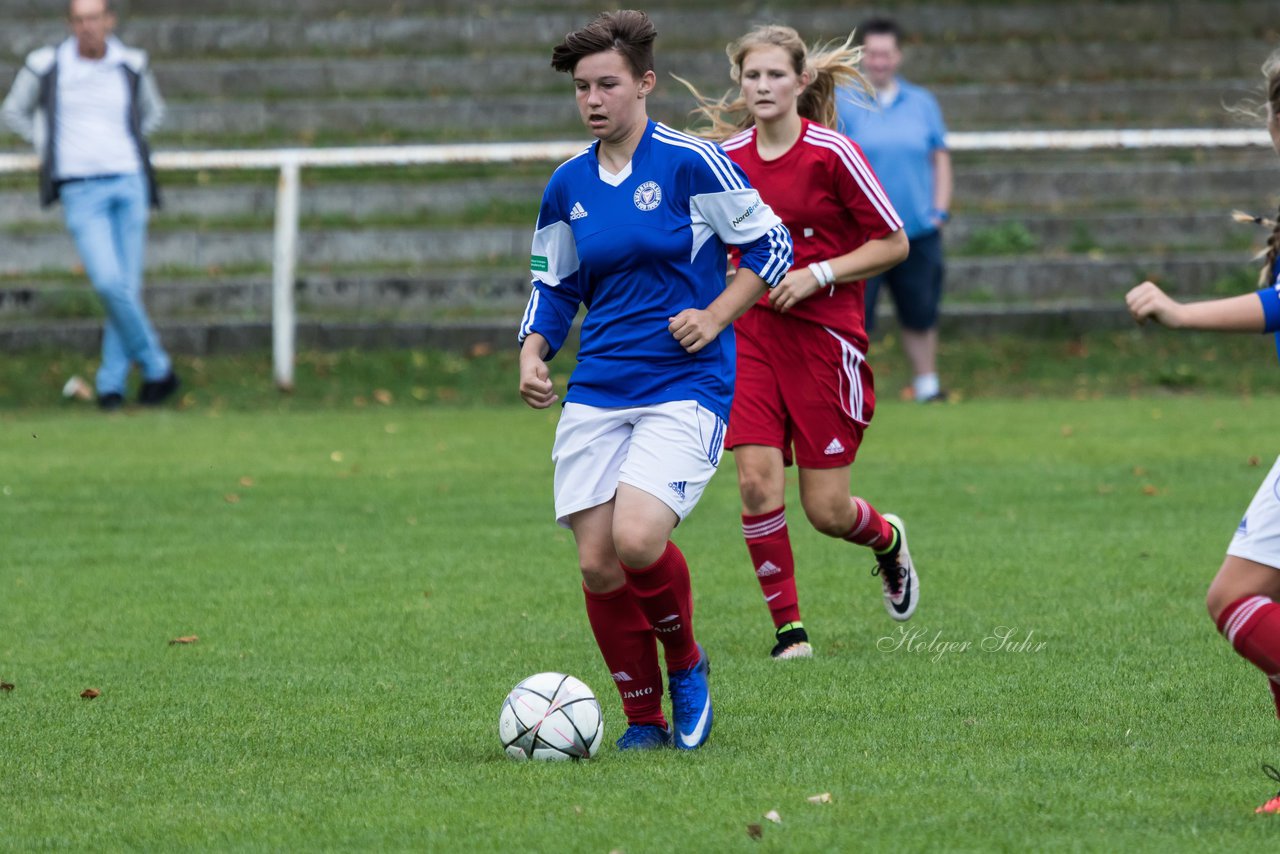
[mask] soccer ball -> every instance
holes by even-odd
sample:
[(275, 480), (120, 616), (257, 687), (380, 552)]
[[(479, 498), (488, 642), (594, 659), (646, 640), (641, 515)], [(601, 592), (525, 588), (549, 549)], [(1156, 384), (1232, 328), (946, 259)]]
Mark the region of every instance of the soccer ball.
[(595, 756), (602, 739), (603, 723), (600, 705), (590, 688), (574, 677), (556, 672), (544, 672), (528, 677), (515, 686), (503, 702), (499, 722), (499, 733), (502, 745), (508, 756), (518, 760), (536, 759), (543, 760), (585, 759)]

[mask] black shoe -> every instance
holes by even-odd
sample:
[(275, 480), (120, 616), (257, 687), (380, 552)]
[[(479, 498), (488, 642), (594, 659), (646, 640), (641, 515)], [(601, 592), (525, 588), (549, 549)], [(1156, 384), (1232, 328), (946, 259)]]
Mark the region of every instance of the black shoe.
[(97, 398), (98, 407), (104, 411), (113, 411), (118, 410), (124, 405), (124, 396), (119, 393), (112, 392), (100, 395)]
[(776, 630), (776, 643), (771, 652), (772, 658), (784, 660), (788, 659), (812, 657), (813, 651), (808, 639), (807, 632), (799, 622), (790, 622)]
[(158, 405), (162, 403), (175, 393), (180, 384), (180, 378), (172, 370), (162, 380), (144, 382), (139, 393), (139, 403), (150, 406)]

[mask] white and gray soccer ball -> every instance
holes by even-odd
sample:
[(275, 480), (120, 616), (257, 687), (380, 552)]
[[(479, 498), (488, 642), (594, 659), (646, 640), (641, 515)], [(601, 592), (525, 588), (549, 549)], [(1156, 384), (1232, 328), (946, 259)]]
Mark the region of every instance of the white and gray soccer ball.
[(572, 676), (554, 672), (544, 672), (528, 677), (515, 686), (503, 702), (499, 722), (499, 733), (502, 745), (507, 755), (516, 760), (548, 760), (587, 759), (595, 755), (602, 741), (603, 721), (599, 702), (589, 687)]

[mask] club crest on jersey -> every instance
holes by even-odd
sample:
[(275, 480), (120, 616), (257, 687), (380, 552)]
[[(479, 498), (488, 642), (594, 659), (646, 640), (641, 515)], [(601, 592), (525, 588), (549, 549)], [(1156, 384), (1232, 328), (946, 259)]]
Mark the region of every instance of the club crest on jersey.
[(638, 186), (633, 196), (633, 200), (637, 208), (642, 211), (650, 211), (655, 209), (661, 204), (662, 192), (660, 187), (656, 182), (648, 181)]

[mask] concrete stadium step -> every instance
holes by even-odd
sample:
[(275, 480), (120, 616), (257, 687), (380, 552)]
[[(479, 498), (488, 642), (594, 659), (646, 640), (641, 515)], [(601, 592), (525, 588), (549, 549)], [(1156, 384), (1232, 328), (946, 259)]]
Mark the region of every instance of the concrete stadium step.
[[(220, 101), (214, 109), (204, 102), (170, 102), (166, 124), (155, 136), (160, 145), (178, 141), (190, 146), (217, 146), (220, 138), (337, 141), (375, 138), (388, 133), (396, 138), (418, 140), (569, 138), (582, 134), (574, 100), (567, 94), (551, 94), (435, 97), (427, 98), (274, 99)], [(1227, 127), (1238, 123), (1222, 106), (1224, 100), (1238, 100), (1251, 84), (1244, 81), (1181, 81), (1122, 84), (1057, 84), (1042, 86), (942, 86), (934, 88), (952, 131), (975, 130), (1092, 127)], [(691, 98), (669, 90), (650, 99), (650, 116), (678, 127), (688, 125)]]
[(997, 215), (974, 215), (958, 212), (946, 229), (946, 242), (951, 257), (1003, 254), (1060, 256), (1069, 254), (1118, 255), (1157, 251), (1184, 255), (1239, 245), (1241, 262), (1262, 248), (1268, 235), (1260, 227), (1240, 225), (1231, 218), (1226, 209), (1211, 212), (1097, 213), (1066, 215), (1027, 214), (1022, 212)]
[[(1146, 277), (1161, 280), (1172, 293), (1184, 295), (1240, 293), (1250, 289), (1257, 270), (1247, 266), (1239, 253), (1208, 252), (1191, 255), (1150, 254), (1096, 258), (1084, 257), (952, 258), (948, 268), (947, 298), (955, 303), (1033, 305), (1046, 301), (1078, 300), (1113, 301)], [(495, 269), (430, 272), (419, 270), (380, 273), (302, 273), (296, 282), (295, 293), (301, 315), (338, 319), (381, 318), (442, 320), (519, 314), (529, 294), (528, 276), (515, 263)], [(210, 316), (269, 317), (271, 301), (270, 275), (257, 276), (218, 278), (192, 276), (180, 279), (150, 276), (144, 291), (145, 303), (157, 317)], [(99, 313), (87, 284), (39, 283), (0, 286), (0, 318), (6, 322), (21, 319), (75, 318)]]
[[(463, 61), (456, 56), (328, 57), (289, 56), (234, 59), (158, 59), (155, 66), (165, 96), (171, 99), (216, 98), (301, 98), (410, 95), (420, 97), (466, 92), (503, 93), (535, 85), (547, 91), (568, 90), (568, 80), (551, 72), (546, 51), (519, 53), (506, 51), (491, 55), (474, 55)], [(911, 48), (910, 69), (912, 78), (940, 84), (1062, 83), (1076, 81), (1253, 79), (1259, 59), (1271, 49), (1265, 40), (1248, 40), (1227, 50), (1216, 41), (1188, 40), (1136, 44), (1126, 41), (1071, 43), (956, 44), (922, 45)], [(683, 50), (664, 51), (661, 68), (693, 81), (704, 94), (718, 95), (731, 86), (726, 58), (720, 50)], [(0, 61), (0, 80), (9, 80), (17, 70), (18, 61)], [(680, 84), (664, 75), (660, 87), (682, 94)]]
[[(300, 8), (294, 14), (277, 17), (245, 4), (233, 7), (220, 4), (202, 14), (183, 5), (181, 12), (166, 3), (159, 8), (143, 6), (123, 17), (122, 35), (160, 55), (294, 54), (304, 44), (312, 52), (416, 52), (455, 51), (462, 45), (525, 49), (530, 43), (550, 46), (585, 20), (584, 10), (548, 3), (544, 9), (513, 8), (513, 4), (458, 11), (428, 3), (400, 7), (377, 5), (362, 14), (351, 14), (349, 7), (326, 14)], [(928, 42), (961, 41), (1061, 40), (1065, 21), (1069, 21), (1073, 39), (1110, 38), (1119, 33), (1137, 43), (1172, 38), (1264, 38), (1275, 6), (1270, 2), (1244, 0), (1236, 2), (1125, 3), (935, 3), (898, 10), (897, 15), (912, 37)], [(659, 50), (692, 45), (721, 46), (757, 21), (781, 21), (796, 27), (809, 39), (846, 35), (865, 13), (830, 3), (781, 4), (757, 2), (712, 9), (690, 9), (686, 2), (649, 7), (659, 34)], [(33, 7), (23, 0), (4, 0), (32, 25), (4, 28), (0, 52), (19, 53), (62, 34), (63, 27), (47, 6)]]
[[(445, 322), (373, 320), (298, 320), (295, 343), (299, 350), (372, 349), (431, 349), (466, 353), (513, 346), (519, 314), (504, 318)], [(940, 323), (944, 337), (1000, 334), (1057, 335), (1132, 328), (1132, 320), (1118, 301), (1094, 302), (1076, 300), (1035, 305), (947, 305)], [(269, 351), (273, 342), (270, 321), (238, 318), (213, 318), (201, 320), (158, 319), (155, 325), (168, 351), (175, 354), (200, 356), (216, 354)], [(74, 352), (90, 357), (101, 351), (101, 321), (90, 320), (9, 324), (0, 323), (0, 352), (41, 351)], [(886, 305), (881, 329), (891, 328), (891, 311)]]
[[(1018, 165), (1005, 168), (987, 165), (981, 168), (957, 167), (955, 201), (957, 210), (1076, 209), (1087, 206), (1114, 208), (1135, 205), (1147, 208), (1196, 209), (1241, 207), (1247, 210), (1268, 209), (1272, 193), (1260, 180), (1267, 172), (1246, 162), (1217, 166), (1211, 152), (1205, 162), (1155, 163), (1093, 167), (1080, 160), (1073, 166), (1059, 168)], [(1269, 152), (1264, 155), (1273, 161), (1274, 155)]]
[[(485, 265), (496, 259), (527, 257), (533, 228), (478, 227), (434, 228), (303, 229), (299, 235), (298, 256), (301, 267), (314, 270), (330, 266), (445, 266), (466, 263)], [(251, 230), (152, 230), (148, 238), (146, 269), (153, 272), (176, 268), (208, 270), (213, 276), (226, 269), (269, 268), (273, 258), (273, 234), (270, 228)], [(47, 274), (57, 271), (70, 272), (82, 269), (72, 241), (63, 229), (29, 233), (13, 243), (0, 257), (0, 275)]]
[[(451, 318), (499, 313), (519, 315), (528, 299), (530, 285), (526, 274), (510, 271), (454, 270), (443, 273), (409, 272), (374, 274), (300, 274), (294, 292), (300, 314), (343, 314), (340, 319), (405, 314)], [(149, 278), (144, 290), (144, 302), (156, 317), (210, 316), (269, 317), (272, 287), (269, 274), (222, 278)], [(0, 286), (0, 320), (95, 316), (100, 313), (87, 284), (41, 284)]]
[[(1233, 207), (1258, 212), (1274, 207), (1269, 189), (1259, 187), (1260, 179), (1273, 169), (1274, 154), (1265, 151), (1250, 155), (1209, 152), (1204, 161), (1150, 161), (1097, 165), (1084, 158), (1042, 153), (1006, 166), (961, 164), (956, 167), (956, 216), (999, 213), (1076, 212), (1091, 210), (1229, 211)], [(387, 180), (307, 182), (305, 170), (299, 208), (304, 221), (341, 218), (357, 225), (363, 220), (449, 214), (497, 202), (528, 203), (530, 229), (536, 216), (536, 205), (554, 165), (546, 163), (544, 176), (482, 179), (396, 182)], [(234, 173), (219, 173), (219, 182), (205, 186), (165, 186), (164, 207), (154, 218), (158, 226), (173, 218), (185, 222), (244, 220), (266, 224), (273, 219), (276, 193), (274, 182), (238, 183)], [(27, 223), (49, 229), (61, 223), (61, 209), (40, 210), (33, 183), (29, 189), (0, 190), (0, 228), (15, 230)]]
[[(299, 320), (295, 330), (295, 344), (298, 350), (375, 349), (401, 349), (412, 348), (471, 353), (480, 348), (514, 347), (514, 330), (518, 323), (518, 315), (508, 320), (457, 321), (441, 324), (427, 322)], [(154, 324), (167, 350), (175, 354), (200, 356), (217, 354), (270, 351), (272, 344), (272, 329), (269, 321), (257, 321), (240, 318), (213, 318), (201, 320), (160, 319)], [(0, 352), (39, 351), (76, 352), (88, 357), (100, 353), (102, 326), (100, 321), (62, 321), (12, 325), (0, 324)]]
[[(1236, 224), (1225, 209), (1211, 212), (1173, 213), (1100, 213), (1066, 216), (1035, 214), (967, 215), (959, 212), (946, 232), (951, 258), (1019, 256), (1034, 264), (1033, 256), (1082, 254), (1127, 256), (1144, 251), (1188, 255), (1214, 248), (1238, 247), (1240, 262), (1262, 248), (1267, 235), (1259, 228)], [(422, 269), (463, 264), (488, 265), (527, 255), (532, 233), (531, 226), (490, 225), (459, 228), (386, 227), (302, 228), (299, 237), (299, 261), (303, 269), (404, 266)], [(153, 227), (148, 240), (147, 269), (154, 274), (177, 268), (206, 270), (214, 278), (227, 269), (269, 269), (273, 258), (273, 236), (271, 228), (239, 229), (183, 226), (179, 228)], [(0, 275), (9, 277), (81, 270), (72, 240), (61, 228), (22, 232), (0, 259)]]
[[(1235, 223), (1225, 208), (1208, 211), (1144, 211), (1140, 213), (1103, 213), (1037, 214), (1024, 211), (996, 214), (967, 214), (959, 209), (946, 233), (951, 256), (984, 257), (1014, 255), (1131, 254), (1147, 251), (1187, 254), (1208, 248), (1238, 248), (1241, 261), (1262, 248), (1267, 236), (1263, 229)], [(303, 269), (346, 268), (428, 268), (432, 265), (491, 264), (527, 254), (531, 237), (531, 224), (477, 224), (457, 227), (402, 225), (303, 225), (298, 238), (298, 258)], [(154, 273), (176, 268), (210, 270), (269, 269), (273, 258), (273, 231), (266, 223), (254, 228), (177, 222), (167, 224), (158, 217), (148, 239), (146, 266)], [(81, 270), (73, 243), (66, 231), (51, 224), (45, 228), (13, 229), (14, 242), (0, 259), (0, 276), (15, 277)]]
[[(305, 219), (341, 218), (356, 221), (383, 216), (446, 215), (497, 200), (528, 200), (530, 230), (535, 223), (538, 203), (547, 179), (506, 178), (501, 180), (449, 181), (402, 183), (379, 181), (340, 183), (325, 182), (303, 187), (300, 196), (300, 214)], [(164, 206), (153, 218), (158, 225), (173, 219), (184, 221), (247, 219), (265, 224), (269, 232), (275, 209), (276, 187), (272, 184), (221, 184), (209, 187), (165, 186), (161, 177)], [(51, 227), (62, 222), (61, 208), (39, 209), (34, 186), (29, 190), (0, 190), (0, 228), (14, 229), (25, 223)]]

